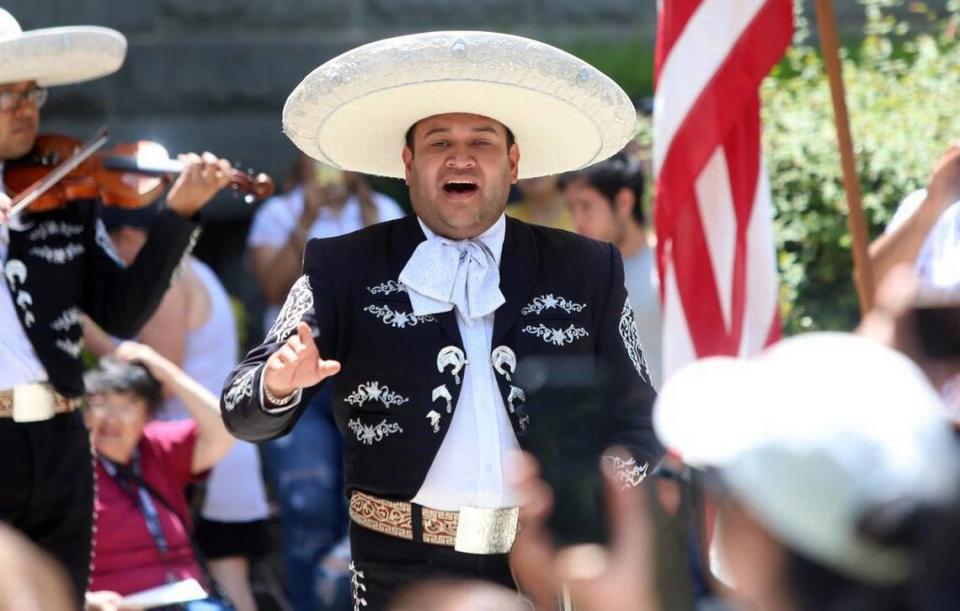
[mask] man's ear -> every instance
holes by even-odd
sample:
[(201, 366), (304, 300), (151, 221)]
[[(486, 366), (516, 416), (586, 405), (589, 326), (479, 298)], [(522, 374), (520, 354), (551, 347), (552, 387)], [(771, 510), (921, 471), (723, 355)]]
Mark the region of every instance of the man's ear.
[(614, 198), (614, 205), (618, 218), (625, 220), (629, 220), (633, 215), (634, 206), (638, 204), (634, 193), (629, 187), (622, 187), (616, 194)]
[(518, 180), (518, 168), (520, 155), (518, 145), (513, 142), (508, 151), (508, 156), (511, 168), (511, 184), (516, 184)]
[(402, 159), (404, 164), (405, 170), (405, 181), (408, 186), (410, 183), (410, 177), (412, 169), (412, 164), (414, 155), (411, 149), (405, 144), (402, 151)]

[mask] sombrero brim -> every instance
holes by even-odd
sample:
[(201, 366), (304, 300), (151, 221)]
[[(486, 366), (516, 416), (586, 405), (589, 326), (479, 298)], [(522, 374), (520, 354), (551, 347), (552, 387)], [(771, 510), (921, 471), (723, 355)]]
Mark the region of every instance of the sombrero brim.
[(70, 26), (26, 31), (20, 35), (0, 40), (0, 84), (34, 80), (41, 86), (65, 85), (95, 79), (115, 72), (122, 66), (128, 43), (123, 35), (113, 29), (91, 26)]
[(401, 178), (405, 175), (401, 155), (406, 130), (420, 119), (444, 113), (470, 113), (491, 117), (512, 129), (520, 148), (519, 178), (556, 174), (591, 165), (619, 151), (635, 133), (636, 115), (629, 98), (616, 83), (582, 60), (548, 45), (520, 37), (484, 32), (436, 32), (378, 41), (343, 54), (311, 72), (289, 97), (283, 111), (284, 131), (300, 149), (313, 158), (342, 169)]

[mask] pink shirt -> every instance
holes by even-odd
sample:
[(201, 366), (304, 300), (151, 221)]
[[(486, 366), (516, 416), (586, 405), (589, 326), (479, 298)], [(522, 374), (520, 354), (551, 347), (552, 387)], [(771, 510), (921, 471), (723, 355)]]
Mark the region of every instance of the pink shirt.
[[(94, 547), (90, 591), (109, 590), (125, 595), (162, 585), (167, 582), (168, 569), (175, 579), (194, 578), (203, 583), (202, 573), (195, 559), (188, 532), (178, 518), (161, 502), (153, 499), (169, 548), (166, 559), (161, 557), (138, 504), (97, 461), (96, 469), (97, 487)], [(190, 472), (197, 431), (196, 423), (191, 420), (168, 422), (151, 422), (145, 428), (139, 446), (142, 478), (188, 520), (190, 514), (185, 495), (185, 486), (199, 478)]]

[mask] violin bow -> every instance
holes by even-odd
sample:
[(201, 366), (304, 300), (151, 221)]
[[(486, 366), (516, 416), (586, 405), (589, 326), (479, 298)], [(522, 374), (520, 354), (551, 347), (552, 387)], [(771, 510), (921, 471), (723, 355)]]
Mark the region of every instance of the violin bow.
[(8, 213), (8, 218), (13, 218), (87, 159), (107, 142), (109, 138), (109, 128), (101, 127), (96, 134), (46, 175), (26, 189), (12, 201), (12, 205)]

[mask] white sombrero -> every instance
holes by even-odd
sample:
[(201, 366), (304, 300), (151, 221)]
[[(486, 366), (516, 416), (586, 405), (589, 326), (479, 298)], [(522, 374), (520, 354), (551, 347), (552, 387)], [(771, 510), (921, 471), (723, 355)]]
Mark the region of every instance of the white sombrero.
[(112, 73), (119, 69), (125, 58), (127, 42), (123, 35), (113, 29), (91, 26), (78, 26), (38, 29), (24, 32), (14, 17), (0, 7), (0, 84), (34, 80), (41, 86), (50, 86), (70, 84), (98, 78)]
[(521, 37), (487, 32), (452, 31), (425, 33), (382, 40), (356, 48), (330, 60), (310, 73), (289, 96), (283, 111), (284, 132), (307, 155), (341, 169), (401, 178), (405, 175), (401, 152), (407, 130), (417, 121), (433, 115), (456, 112), (471, 113), (493, 118), (512, 130), (520, 148), (520, 179), (574, 170), (603, 160), (620, 150), (635, 135), (636, 115), (630, 99), (615, 82), (586, 62), (549, 45)]

